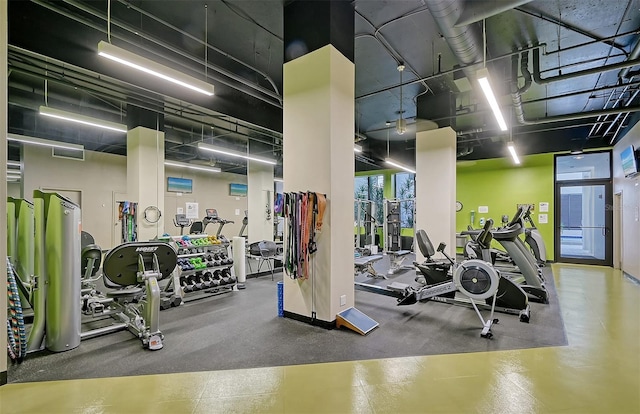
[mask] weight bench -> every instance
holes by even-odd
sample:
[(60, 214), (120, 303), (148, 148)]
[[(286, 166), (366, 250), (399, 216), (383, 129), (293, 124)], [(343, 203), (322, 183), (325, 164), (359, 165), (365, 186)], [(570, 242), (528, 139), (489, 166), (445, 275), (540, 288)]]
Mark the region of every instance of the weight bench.
[(381, 278), (386, 279), (387, 277), (385, 275), (378, 272), (373, 268), (373, 263), (374, 263), (382, 259), (384, 257), (381, 255), (374, 255), (372, 256), (364, 256), (358, 257), (354, 259), (354, 271), (355, 273), (354, 277), (360, 274), (369, 275), (374, 278)]
[(399, 271), (404, 270), (412, 269), (414, 267), (402, 264), (404, 261), (411, 252), (410, 250), (400, 250), (396, 251), (388, 251), (387, 254), (390, 260), (390, 267), (387, 273), (388, 275), (392, 275)]

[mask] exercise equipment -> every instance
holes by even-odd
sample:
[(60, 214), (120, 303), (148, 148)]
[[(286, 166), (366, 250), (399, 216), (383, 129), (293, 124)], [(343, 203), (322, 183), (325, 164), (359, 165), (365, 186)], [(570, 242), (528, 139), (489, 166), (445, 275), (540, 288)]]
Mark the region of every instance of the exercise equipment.
[(540, 266), (544, 266), (547, 260), (546, 247), (544, 241), (531, 216), (532, 216), (531, 206), (528, 206), (523, 216), (523, 222), (529, 224), (529, 227), (525, 227), (525, 242), (529, 247), (536, 260), (537, 264)]
[(221, 277), (223, 269), (229, 270), (234, 264), (234, 259), (228, 254), (227, 247), (217, 237), (204, 234), (175, 236), (168, 237), (164, 240), (174, 245), (178, 253), (175, 270), (167, 283), (163, 284), (161, 296), (162, 300), (161, 310), (177, 306), (184, 302), (200, 299), (212, 295), (234, 291), (236, 278), (230, 277), (231, 273), (225, 274), (226, 279), (224, 284)]
[[(397, 298), (398, 306), (412, 305), (418, 302), (427, 301), (444, 294), (459, 292), (468, 298), (471, 305), (482, 323), (482, 328), (480, 336), (484, 338), (492, 338), (493, 334), (491, 328), (499, 320), (493, 318), (500, 275), (489, 263), (480, 260), (474, 259), (465, 261), (457, 265), (453, 272), (452, 279), (433, 285), (429, 285), (416, 288), (404, 283), (394, 282), (386, 287), (355, 282), (355, 289)], [(490, 317), (485, 320), (480, 312), (476, 301), (484, 301), (491, 298)]]
[(374, 246), (379, 246), (379, 235), (376, 233), (379, 226), (375, 218), (375, 203), (369, 200), (356, 199), (354, 203), (355, 217), (355, 248), (362, 248)]
[(192, 225), (192, 220), (187, 218), (185, 214), (176, 214), (174, 219), (173, 222), (175, 227), (180, 227), (180, 235), (182, 236), (184, 233), (184, 228)]
[(316, 235), (322, 229), (324, 213), (326, 208), (326, 195), (314, 192), (293, 192), (284, 194), (285, 199), (284, 214), (286, 219), (285, 232), (285, 239), (287, 243), (284, 250), (285, 257), (284, 266), (285, 274), (293, 279), (309, 279), (312, 269), (309, 264), (313, 255), (317, 250)]
[(385, 200), (384, 206), (385, 214), (385, 253), (389, 256), (390, 262), (390, 267), (387, 274), (392, 275), (399, 271), (412, 269), (413, 267), (403, 263), (411, 252), (402, 248), (401, 223), (401, 203), (413, 200)]
[[(516, 213), (507, 225), (499, 229), (491, 230), (493, 239), (499, 242), (506, 251), (508, 261), (514, 263), (516, 267), (497, 266), (504, 277), (518, 283), (523, 290), (528, 294), (530, 299), (544, 303), (548, 303), (548, 293), (544, 284), (544, 277), (536, 259), (518, 236), (524, 232), (524, 217), (526, 210), (523, 206), (519, 206)], [(472, 236), (472, 240), (465, 247), (465, 257), (482, 257), (486, 260), (495, 263), (499, 256), (499, 251), (491, 248), (489, 244), (478, 243), (477, 236), (482, 230), (467, 231), (460, 234), (468, 234)]]
[(121, 225), (121, 243), (136, 241), (137, 239), (137, 225), (138, 203), (127, 201), (119, 201), (119, 218)]
[(239, 232), (238, 236), (241, 237), (247, 238), (248, 236), (245, 232), (246, 229), (248, 224), (248, 210), (244, 210), (244, 217), (242, 221), (242, 226)]
[[(425, 259), (423, 263), (414, 263), (422, 275), (415, 280), (426, 286), (435, 285), (452, 279), (452, 270), (455, 266), (455, 262), (445, 252), (446, 245), (441, 242), (435, 251), (427, 233), (420, 228), (416, 233), (416, 242)], [(501, 277), (498, 283), (495, 306), (495, 310), (499, 312), (518, 315), (521, 322), (530, 322), (530, 307), (527, 294), (519, 285), (507, 278)], [(454, 292), (450, 292), (445, 294), (436, 296), (431, 300), (462, 306), (472, 306), (466, 297), (461, 297)], [(479, 243), (490, 244), (492, 222), (488, 219), (482, 232), (477, 237)], [(479, 308), (490, 310), (492, 305), (487, 299), (486, 303), (476, 303)], [(436, 251), (446, 256), (446, 261), (440, 261), (433, 259)], [(485, 257), (481, 260), (487, 261)]]
[(373, 266), (374, 263), (382, 259), (384, 257), (381, 255), (372, 255), (368, 256), (360, 256), (354, 258), (354, 270), (355, 276), (362, 275), (367, 275), (373, 278), (379, 278), (386, 279), (387, 277), (383, 274), (377, 272)]
[(336, 321), (336, 327), (338, 328), (345, 327), (358, 333), (364, 336), (380, 325), (377, 322), (362, 312), (355, 308), (351, 307), (337, 314)]
[[(159, 328), (160, 290), (158, 280), (168, 277), (176, 266), (177, 260), (176, 250), (170, 245), (162, 242), (134, 242), (121, 245), (113, 249), (106, 255), (103, 266), (103, 271), (105, 286), (120, 288), (106, 293), (106, 297), (113, 299), (113, 304), (121, 311), (115, 314), (125, 324), (127, 328), (142, 341), (144, 347), (154, 351), (163, 348), (163, 335)], [(87, 333), (86, 337), (94, 335)], [(144, 285), (144, 290), (139, 286)]]
[(529, 294), (530, 298), (540, 301), (544, 303), (548, 303), (548, 292), (545, 287), (542, 272), (539, 268), (535, 258), (520, 239), (518, 236), (524, 232), (524, 208), (520, 206), (511, 221), (503, 228), (492, 232), (493, 238), (503, 246), (521, 273), (524, 278), (524, 283), (519, 286)]

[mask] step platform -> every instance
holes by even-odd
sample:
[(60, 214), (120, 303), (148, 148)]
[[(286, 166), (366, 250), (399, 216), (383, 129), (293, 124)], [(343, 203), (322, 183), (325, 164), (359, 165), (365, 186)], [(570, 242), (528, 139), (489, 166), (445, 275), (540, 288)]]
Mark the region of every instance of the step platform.
[(362, 335), (366, 335), (380, 325), (377, 322), (362, 312), (353, 307), (351, 307), (337, 314), (336, 323), (336, 327), (340, 328), (344, 327), (354, 331)]

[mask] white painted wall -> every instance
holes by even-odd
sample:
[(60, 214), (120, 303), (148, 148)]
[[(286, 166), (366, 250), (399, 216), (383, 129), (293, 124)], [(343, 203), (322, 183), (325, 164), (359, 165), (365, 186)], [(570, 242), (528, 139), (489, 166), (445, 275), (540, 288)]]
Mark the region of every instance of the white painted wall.
[[(85, 151), (85, 161), (81, 161), (52, 157), (50, 149), (32, 146), (25, 146), (23, 151), (25, 164), (23, 181), (26, 199), (32, 200), (33, 189), (50, 188), (81, 191), (82, 197), (82, 209), (83, 229), (93, 235), (99, 245), (105, 250), (113, 247), (112, 237), (116, 210), (114, 195), (127, 194), (127, 184), (126, 157), (112, 154)], [(247, 207), (247, 197), (229, 197), (229, 183), (246, 183), (246, 176), (242, 175), (223, 173), (215, 174), (173, 167), (165, 167), (165, 176), (189, 178), (193, 180), (193, 194), (164, 193), (164, 232), (173, 235), (178, 235), (180, 230), (173, 225), (173, 220), (177, 207), (185, 208), (185, 202), (198, 202), (203, 217), (205, 208), (217, 208), (220, 217), (236, 222), (224, 227), (224, 234), (229, 238), (239, 233), (242, 217), (234, 215), (237, 209), (241, 215)], [(206, 229), (210, 233), (215, 233), (217, 226), (211, 225)], [(166, 177), (163, 182), (166, 190)]]
[(81, 191), (82, 223), (83, 229), (93, 235), (98, 245), (105, 249), (112, 247), (113, 222), (112, 218), (114, 214), (113, 197), (114, 192), (125, 193), (127, 184), (126, 179), (126, 157), (104, 153), (85, 151), (85, 161), (52, 157), (50, 148), (24, 145), (23, 150), (24, 173), (23, 178), (24, 198), (33, 202), (33, 190), (40, 189), (53, 189), (77, 191)]
[[(248, 208), (248, 197), (229, 196), (229, 184), (234, 183), (247, 184), (247, 177), (243, 175), (224, 173), (212, 173), (169, 166), (165, 166), (165, 176), (193, 179), (193, 194), (165, 192), (165, 210), (162, 214), (166, 216), (164, 232), (173, 235), (179, 235), (181, 230), (173, 225), (173, 219), (179, 207), (185, 209), (186, 202), (198, 202), (200, 217), (204, 217), (206, 208), (216, 208), (220, 218), (234, 221), (234, 223), (225, 225), (222, 232), (229, 240), (238, 235), (241, 227), (244, 210)], [(218, 224), (209, 224), (206, 230), (210, 234), (215, 234), (218, 228)], [(187, 228), (184, 233), (189, 233)]]
[(22, 197), (21, 192), (22, 194), (22, 186), (21, 182), (7, 182), (7, 196), (10, 197), (16, 198), (20, 198)]
[[(635, 277), (640, 279), (640, 256), (638, 253), (638, 247), (640, 244), (640, 177), (630, 178), (625, 178), (623, 174), (620, 159), (620, 152), (630, 145), (634, 145), (635, 149), (640, 149), (640, 123), (638, 123), (616, 144), (613, 150), (613, 173), (614, 177), (613, 181), (614, 193), (622, 193), (622, 203), (620, 215), (622, 235), (621, 239), (622, 243), (621, 250), (622, 270)], [(615, 234), (612, 236), (617, 239), (618, 235)]]

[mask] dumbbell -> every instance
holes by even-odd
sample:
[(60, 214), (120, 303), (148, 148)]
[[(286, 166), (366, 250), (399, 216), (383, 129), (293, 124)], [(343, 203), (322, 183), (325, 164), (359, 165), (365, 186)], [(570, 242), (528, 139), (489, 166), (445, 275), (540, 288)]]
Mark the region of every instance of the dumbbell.
[(221, 273), (222, 284), (224, 284), (226, 285), (231, 283), (231, 281), (229, 277), (230, 273), (229, 275), (228, 269), (223, 269), (222, 274)]
[(213, 286), (216, 287), (221, 285), (222, 283), (220, 275), (221, 275), (221, 271), (220, 270), (216, 270), (213, 274), (212, 281), (213, 279)]
[(201, 281), (199, 281), (199, 278), (197, 274), (195, 274), (188, 277), (189, 283), (192, 284), (192, 291), (196, 291), (202, 289), (203, 285)]
[(180, 284), (184, 292), (189, 292), (193, 291), (193, 285), (191, 285), (187, 279), (188, 278), (180, 278)]
[(205, 288), (208, 288), (212, 286), (213, 285), (212, 278), (212, 274), (209, 272), (205, 272), (202, 277), (202, 280)]

